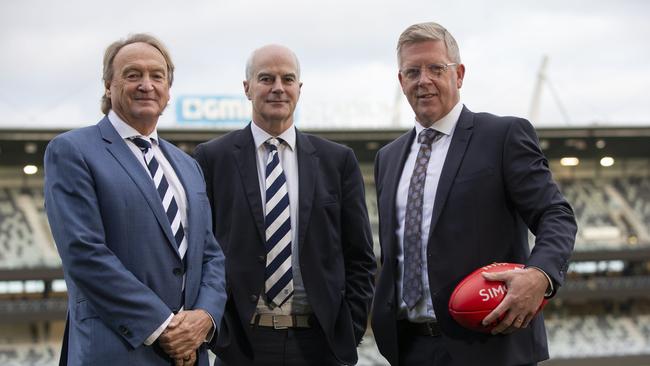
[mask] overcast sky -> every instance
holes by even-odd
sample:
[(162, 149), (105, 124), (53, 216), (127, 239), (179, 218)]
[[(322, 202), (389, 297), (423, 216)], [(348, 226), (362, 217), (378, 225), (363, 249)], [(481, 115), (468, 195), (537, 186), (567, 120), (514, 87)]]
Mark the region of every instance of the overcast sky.
[(295, 50), (301, 62), (303, 87), (298, 114), (301, 127), (345, 127), (376, 128), (412, 125), (413, 113), (398, 89), (395, 47), (399, 33), (413, 22), (438, 21), (456, 37), (467, 72), (460, 99), (472, 110), (528, 117), (533, 91), (543, 56), (548, 55), (547, 81), (541, 93), (539, 117), (532, 122), (537, 126), (630, 125), (650, 125), (650, 9), (650, 1), (639, 0), (545, 1), (510, 0), (435, 1), (431, 0), (375, 1), (334, 0), (226, 1), (97, 1), (1, 0), (0, 11), (0, 127), (70, 127), (94, 124), (100, 119), (99, 100), (102, 93), (101, 66), (103, 52), (108, 44), (133, 32), (148, 32), (160, 37), (169, 48), (177, 68), (170, 105), (160, 122), (162, 126), (177, 127), (175, 99), (190, 95), (243, 97), (242, 82), (245, 61), (252, 50), (267, 43), (281, 43)]

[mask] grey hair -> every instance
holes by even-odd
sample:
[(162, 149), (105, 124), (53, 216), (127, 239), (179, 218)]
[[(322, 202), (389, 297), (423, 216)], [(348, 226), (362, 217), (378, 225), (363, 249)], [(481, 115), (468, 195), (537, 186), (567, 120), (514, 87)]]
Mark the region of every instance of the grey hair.
[(444, 27), (437, 23), (433, 22), (426, 22), (424, 23), (414, 24), (405, 29), (400, 36), (397, 45), (397, 54), (398, 64), (401, 68), (401, 52), (402, 48), (405, 44), (409, 44), (427, 41), (443, 41), (446, 47), (448, 55), (451, 61), (460, 65), (461, 61), (458, 44), (452, 35)]

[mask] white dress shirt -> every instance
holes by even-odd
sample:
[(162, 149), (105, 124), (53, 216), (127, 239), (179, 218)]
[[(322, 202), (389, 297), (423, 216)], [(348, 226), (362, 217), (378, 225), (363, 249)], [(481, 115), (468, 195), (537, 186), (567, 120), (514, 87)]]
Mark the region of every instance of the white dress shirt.
[(264, 216), (266, 216), (266, 178), (265, 173), (269, 154), (269, 150), (265, 143), (270, 138), (277, 137), (284, 141), (278, 148), (279, 159), (284, 173), (289, 194), (289, 200), (291, 223), (291, 254), (294, 294), (280, 307), (269, 308), (264, 299), (261, 295), (257, 305), (257, 313), (271, 313), (280, 315), (301, 314), (308, 314), (312, 312), (308, 301), (301, 274), (299, 259), (298, 230), (299, 204), (299, 189), (298, 156), (296, 148), (296, 130), (293, 125), (278, 136), (272, 136), (258, 126), (254, 122), (250, 124), (256, 150), (258, 178)]
[(427, 247), (435, 197), (442, 168), (446, 158), (454, 130), (462, 110), (463, 104), (459, 101), (447, 115), (432, 124), (431, 128), (444, 134), (432, 144), (431, 156), (427, 167), (423, 198), (421, 230), (422, 281), (423, 295), (414, 308), (409, 309), (402, 298), (402, 291), (404, 272), (404, 232), (406, 209), (409, 186), (420, 144), (417, 137), (424, 128), (419, 122), (415, 120), (415, 137), (409, 151), (400, 179), (396, 196), (396, 210), (398, 225), (396, 231), (398, 241), (397, 250), (398, 265), (397, 270), (397, 296), (399, 304), (398, 318), (418, 322), (432, 321), (435, 317), (431, 296), (429, 289), (427, 255)]

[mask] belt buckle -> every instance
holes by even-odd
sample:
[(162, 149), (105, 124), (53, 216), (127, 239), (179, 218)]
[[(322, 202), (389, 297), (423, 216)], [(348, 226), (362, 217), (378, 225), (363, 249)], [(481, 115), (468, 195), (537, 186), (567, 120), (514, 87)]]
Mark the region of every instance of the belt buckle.
[(427, 335), (431, 336), (434, 336), (434, 330), (431, 322), (426, 322), (428, 323), (425, 323), (427, 330), (429, 334)]
[(429, 334), (427, 335), (434, 337), (440, 336), (440, 334), (439, 325), (435, 322), (428, 322), (426, 323), (425, 323)]
[(287, 329), (290, 327), (278, 324), (278, 317), (274, 316), (272, 316), (272, 318), (273, 328), (277, 330), (282, 330)]

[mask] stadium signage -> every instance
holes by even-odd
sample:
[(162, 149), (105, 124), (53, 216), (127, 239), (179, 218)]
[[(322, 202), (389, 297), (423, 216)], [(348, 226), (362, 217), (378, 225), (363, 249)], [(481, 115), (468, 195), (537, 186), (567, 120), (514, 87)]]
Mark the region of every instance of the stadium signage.
[(251, 120), (251, 109), (250, 102), (244, 97), (236, 96), (218, 95), (216, 96), (181, 96), (177, 98), (176, 107), (176, 117), (178, 123), (185, 124), (245, 124)]

